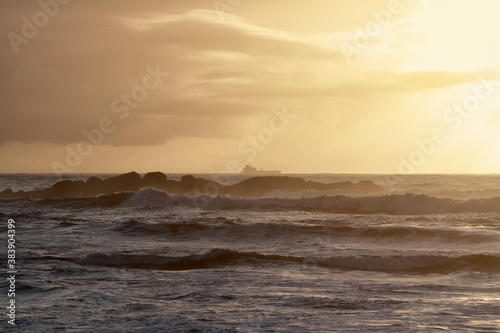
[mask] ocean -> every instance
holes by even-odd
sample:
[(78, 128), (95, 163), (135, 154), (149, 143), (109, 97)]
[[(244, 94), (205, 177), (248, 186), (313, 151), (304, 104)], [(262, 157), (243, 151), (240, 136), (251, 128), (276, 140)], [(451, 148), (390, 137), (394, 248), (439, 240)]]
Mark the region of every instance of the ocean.
[[(87, 198), (25, 199), (0, 199), (2, 246), (0, 259), (5, 277), (15, 268), (15, 297), (8, 296), (13, 281), (3, 278), (0, 283), (2, 311), (0, 329), (4, 332), (172, 332), (187, 333), (216, 332), (429, 332), (447, 331), (468, 332), (500, 332), (500, 175), (410, 175), (406, 176), (309, 174), (291, 176), (326, 183), (369, 180), (384, 188), (383, 193), (343, 190), (289, 192), (274, 190), (259, 198), (234, 198), (222, 195), (190, 197), (146, 188), (124, 199), (119, 194)], [(0, 176), (0, 189), (31, 190), (49, 187), (62, 178), (54, 175), (17, 174)], [(15, 227), (15, 267), (8, 267), (9, 228)], [(91, 176), (105, 178), (111, 175), (75, 175), (64, 175), (64, 179), (85, 180)], [(234, 184), (249, 177), (234, 175), (223, 180), (227, 184)], [(11, 325), (8, 306), (15, 299), (15, 325)], [(180, 179), (182, 175), (172, 174), (169, 179)], [(208, 179), (215, 175), (196, 175)]]

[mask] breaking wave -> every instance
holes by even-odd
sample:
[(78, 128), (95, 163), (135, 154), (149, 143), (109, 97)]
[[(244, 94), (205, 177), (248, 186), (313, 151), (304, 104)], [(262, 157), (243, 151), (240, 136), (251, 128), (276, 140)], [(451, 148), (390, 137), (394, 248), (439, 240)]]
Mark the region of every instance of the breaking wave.
[(213, 249), (204, 254), (174, 257), (154, 255), (115, 254), (97, 253), (91, 253), (82, 258), (74, 259), (48, 257), (44, 259), (71, 261), (81, 265), (87, 265), (175, 271), (184, 270), (216, 268), (231, 265), (250, 265), (259, 266), (267, 264), (279, 264), (283, 265), (292, 264), (312, 265), (326, 268), (346, 270), (373, 271), (392, 273), (403, 272), (426, 274), (431, 273), (447, 274), (459, 271), (473, 271), (500, 272), (500, 257), (488, 254), (478, 254), (458, 256), (432, 255), (402, 255), (380, 256), (363, 255), (335, 256), (324, 258), (275, 255), (252, 252), (242, 252), (226, 249)]
[(295, 239), (307, 237), (314, 239), (360, 238), (360, 241), (373, 240), (389, 240), (387, 239), (410, 241), (439, 241), (465, 243), (496, 242), (500, 241), (500, 230), (489, 228), (483, 232), (466, 230), (461, 230), (445, 228), (433, 228), (406, 226), (354, 226), (328, 221), (321, 221), (314, 224), (280, 223), (263, 223), (241, 224), (228, 221), (223, 221), (181, 222), (171, 222), (149, 223), (132, 219), (115, 225), (112, 230), (128, 236), (182, 236), (192, 238), (213, 238), (223, 240), (238, 240), (242, 238), (249, 239), (256, 241), (268, 239), (281, 239), (285, 237), (289, 239)]
[[(138, 206), (151, 207), (180, 206), (208, 209), (236, 209), (297, 210), (352, 214), (379, 214), (412, 215), (475, 212), (483, 213), (494, 212), (500, 212), (500, 197), (481, 199), (459, 200), (432, 197), (424, 194), (397, 194), (376, 196), (353, 197), (342, 195), (313, 197), (292, 199), (280, 198), (257, 198), (251, 199), (233, 198), (226, 196), (187, 196), (171, 195), (165, 192), (148, 188), (140, 191), (130, 196), (120, 204), (124, 207), (134, 207)], [(114, 202), (109, 198), (108, 201)]]

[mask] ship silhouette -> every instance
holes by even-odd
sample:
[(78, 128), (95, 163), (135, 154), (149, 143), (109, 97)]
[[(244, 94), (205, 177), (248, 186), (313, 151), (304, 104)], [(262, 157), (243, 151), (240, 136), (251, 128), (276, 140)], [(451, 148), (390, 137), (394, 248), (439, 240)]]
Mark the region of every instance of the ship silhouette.
[(281, 171), (279, 170), (268, 170), (258, 169), (250, 165), (246, 165), (241, 172), (241, 174), (248, 175), (276, 175), (281, 174)]

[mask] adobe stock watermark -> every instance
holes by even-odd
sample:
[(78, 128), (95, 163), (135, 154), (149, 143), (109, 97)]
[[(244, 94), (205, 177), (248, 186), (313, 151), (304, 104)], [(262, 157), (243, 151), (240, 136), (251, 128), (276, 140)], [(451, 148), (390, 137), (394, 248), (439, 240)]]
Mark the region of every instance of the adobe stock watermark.
[(273, 116), (269, 119), (268, 126), (262, 128), (253, 135), (249, 136), (240, 143), (237, 148), (237, 152), (240, 157), (236, 159), (229, 160), (226, 164), (223, 172), (216, 174), (212, 174), (210, 177), (215, 183), (207, 183), (202, 191), (198, 189), (194, 189), (194, 205), (198, 208), (203, 208), (208, 205), (209, 199), (205, 195), (216, 196), (221, 194), (221, 189), (216, 183), (229, 183), (231, 174), (237, 173), (242, 169), (244, 165), (252, 163), (260, 152), (264, 151), (267, 146), (273, 142), (277, 134), (284, 131), (292, 122), (296, 117), (296, 115), (288, 112), (286, 105), (282, 110), (277, 109), (273, 110)]
[(467, 96), (461, 101), (456, 103), (451, 107), (445, 110), (442, 116), (444, 122), (444, 126), (438, 126), (431, 130), (430, 135), (426, 138), (414, 141), (416, 148), (409, 153), (398, 157), (399, 162), (396, 176), (386, 172), (386, 181), (389, 187), (393, 187), (396, 179), (402, 175), (412, 174), (428, 160), (436, 151), (438, 146), (446, 142), (450, 133), (459, 129), (462, 125), (481, 105), (495, 94), (500, 86), (500, 82), (496, 81), (491, 74), (488, 79), (482, 78), (479, 80), (480, 84), (475, 87), (473, 93)]
[(234, 10), (242, 4), (244, 0), (217, 0), (213, 1), (213, 7), (214, 9), (217, 13), (221, 21), (224, 21), (226, 12), (227, 13), (231, 13), (235, 11)]
[(387, 4), (386, 9), (382, 9), (377, 11), (372, 11), (371, 15), (373, 19), (368, 22), (361, 28), (357, 28), (355, 31), (353, 40), (349, 43), (344, 41), (339, 44), (339, 47), (348, 63), (352, 63), (352, 57), (361, 53), (369, 47), (373, 40), (381, 35), (385, 29), (389, 28), (393, 21), (393, 18), (402, 12), (403, 8), (400, 0), (390, 0)]
[(16, 221), (10, 218), (7, 223), (8, 227), (7, 238), (8, 236), (7, 255), (7, 265), (8, 269), (7, 273), (8, 275), (7, 279), (9, 287), (7, 295), (9, 299), (9, 305), (7, 308), (7, 315), (9, 324), (15, 326), (16, 316), (16, 276), (17, 272), (16, 263)]
[(105, 117), (101, 119), (95, 127), (89, 130), (83, 129), (81, 132), (85, 139), (78, 143), (73, 148), (70, 144), (66, 146), (67, 153), (64, 162), (54, 161), (51, 165), (55, 173), (59, 174), (70, 173), (82, 163), (85, 158), (92, 154), (95, 146), (99, 146), (104, 142), (105, 136), (114, 132), (118, 121), (123, 121), (129, 117), (132, 110), (137, 109), (140, 103), (144, 101), (150, 93), (159, 87), (165, 78), (169, 76), (169, 72), (161, 72), (160, 65), (156, 65), (155, 69), (149, 66), (146, 67), (146, 73), (143, 78), (142, 83), (133, 87), (129, 93), (122, 93), (120, 97), (113, 100), (110, 106), (110, 110), (118, 119), (113, 120), (111, 117)]
[(39, 0), (38, 4), (41, 10), (34, 13), (30, 19), (24, 15), (21, 19), (23, 24), (19, 35), (13, 32), (8, 32), (7, 37), (15, 53), (18, 54), (20, 51), (19, 47), (23, 44), (28, 44), (30, 40), (36, 37), (41, 29), (47, 25), (51, 19), (55, 17), (59, 12), (62, 5), (68, 4), (72, 0)]

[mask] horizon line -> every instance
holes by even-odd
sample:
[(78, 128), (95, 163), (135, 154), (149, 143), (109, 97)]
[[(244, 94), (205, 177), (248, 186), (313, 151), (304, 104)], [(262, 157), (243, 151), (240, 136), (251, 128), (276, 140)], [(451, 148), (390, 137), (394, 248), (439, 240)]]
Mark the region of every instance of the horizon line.
[[(270, 176), (266, 175), (233, 173), (221, 172), (166, 172), (157, 170), (155, 171), (139, 172), (132, 170), (133, 171), (121, 172), (78, 172), (58, 174), (53, 172), (0, 172), (0, 175), (57, 175), (61, 176), (68, 175), (95, 175), (97, 174), (108, 175), (127, 174), (125, 173), (135, 172), (139, 174), (146, 174), (152, 172), (160, 172), (169, 175), (224, 175), (222, 174), (236, 176), (240, 175), (245, 176)], [(395, 175), (400, 176), (426, 175), (430, 176), (435, 175), (500, 175), (500, 173), (490, 173), (456, 172), (434, 173), (393, 173), (349, 172), (280, 172), (282, 173), (271, 176), (294, 175), (364, 175), (387, 176)]]

